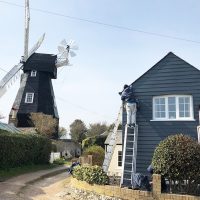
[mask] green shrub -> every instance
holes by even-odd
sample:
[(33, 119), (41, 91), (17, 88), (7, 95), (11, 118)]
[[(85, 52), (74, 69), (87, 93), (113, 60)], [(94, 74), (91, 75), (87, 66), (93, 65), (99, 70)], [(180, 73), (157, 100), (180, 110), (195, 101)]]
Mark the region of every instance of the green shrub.
[(184, 189), (185, 192), (190, 193), (192, 184), (197, 184), (200, 180), (200, 145), (190, 137), (182, 134), (170, 136), (162, 141), (160, 143), (155, 150), (153, 157), (152, 162), (154, 168), (154, 172), (162, 175), (166, 177), (175, 187), (177, 182), (180, 189), (184, 180), (187, 180), (186, 185)]
[(32, 134), (26, 134), (10, 133), (2, 131), (0, 133), (0, 168), (10, 168), (24, 165), (33, 164), (45, 164), (49, 162), (49, 160), (51, 149), (51, 144), (50, 140), (44, 137), (38, 135)]
[(103, 185), (108, 184), (109, 180), (108, 176), (106, 174), (101, 167), (97, 166), (79, 166), (75, 167), (73, 173), (73, 177), (79, 180), (84, 181), (85, 181), (90, 184), (94, 184)]
[(93, 146), (91, 146), (84, 151), (83, 154), (84, 156), (91, 155), (93, 156), (92, 161), (94, 166), (95, 165), (102, 166), (104, 160), (105, 152), (103, 148), (99, 146), (95, 145)]

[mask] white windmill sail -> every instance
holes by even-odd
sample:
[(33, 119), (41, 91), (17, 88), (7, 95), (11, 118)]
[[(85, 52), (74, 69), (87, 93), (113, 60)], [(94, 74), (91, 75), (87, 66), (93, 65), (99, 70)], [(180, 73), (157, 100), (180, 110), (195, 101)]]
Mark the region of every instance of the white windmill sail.
[(7, 90), (7, 87), (10, 81), (13, 79), (13, 81), (15, 81), (17, 77), (18, 76), (16, 76), (19, 71), (23, 65), (24, 64), (20, 63), (19, 64), (14, 66), (3, 78), (0, 82), (0, 97), (4, 95)]
[(25, 0), (25, 30), (24, 35), (25, 33), (24, 38), (24, 60), (25, 62), (28, 58), (28, 52), (29, 36), (29, 29), (30, 15), (29, 4), (29, 0)]
[[(0, 82), (0, 97), (4, 95), (7, 90), (8, 86), (10, 82), (14, 83), (18, 78), (19, 76), (18, 74), (20, 69), (23, 67), (23, 63), (20, 62), (20, 63), (14, 66), (3, 78)], [(43, 41), (45, 36), (45, 34), (43, 34), (39, 39), (37, 43), (32, 47), (28, 54), (28, 58), (39, 48)]]
[(76, 53), (72, 50), (78, 50), (78, 47), (73, 40), (71, 40), (67, 43), (65, 39), (61, 41), (59, 46), (58, 47), (58, 52), (59, 52), (57, 56), (56, 67), (60, 67), (66, 65), (70, 65), (69, 62), (69, 54), (72, 57), (76, 56)]
[(28, 53), (28, 59), (33, 53), (37, 52), (36, 51), (41, 45), (45, 37), (45, 32), (39, 39), (37, 43), (32, 47)]
[(45, 33), (40, 37), (36, 44), (32, 47), (30, 51), (28, 51), (29, 33), (30, 12), (29, 9), (29, 0), (25, 0), (25, 29), (24, 46), (24, 55), (22, 58), (22, 62), (21, 62), (13, 67), (3, 78), (0, 82), (0, 97), (1, 97), (5, 94), (7, 90), (9, 85), (14, 83), (17, 79), (19, 76), (19, 72), (20, 70), (23, 66), (24, 62), (26, 62), (31, 55), (40, 47), (44, 39), (45, 35)]

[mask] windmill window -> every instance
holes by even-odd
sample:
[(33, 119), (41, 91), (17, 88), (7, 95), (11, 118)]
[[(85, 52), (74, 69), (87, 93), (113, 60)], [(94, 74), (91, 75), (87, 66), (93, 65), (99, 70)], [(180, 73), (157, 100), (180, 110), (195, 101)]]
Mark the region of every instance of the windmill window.
[(37, 71), (36, 70), (32, 70), (31, 73), (31, 77), (36, 77)]
[(118, 151), (118, 166), (122, 166), (122, 151)]
[(26, 103), (33, 103), (34, 95), (34, 93), (26, 93), (25, 102)]
[(188, 95), (167, 95), (165, 96), (161, 96), (153, 97), (153, 120), (194, 120), (193, 111), (193, 100), (192, 96)]

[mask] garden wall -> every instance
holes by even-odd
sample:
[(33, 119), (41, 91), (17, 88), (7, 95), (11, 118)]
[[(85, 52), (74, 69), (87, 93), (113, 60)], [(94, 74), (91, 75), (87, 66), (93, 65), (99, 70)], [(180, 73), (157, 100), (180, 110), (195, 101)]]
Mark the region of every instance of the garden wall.
[(117, 197), (126, 200), (200, 200), (200, 197), (193, 196), (189, 195), (183, 195), (169, 194), (161, 193), (161, 179), (160, 175), (153, 175), (153, 183), (154, 187), (152, 192), (142, 191), (129, 189), (127, 188), (120, 188), (119, 186), (103, 185), (91, 185), (83, 181), (79, 181), (75, 178), (71, 178), (71, 186), (76, 188), (93, 192), (104, 195), (113, 197)]

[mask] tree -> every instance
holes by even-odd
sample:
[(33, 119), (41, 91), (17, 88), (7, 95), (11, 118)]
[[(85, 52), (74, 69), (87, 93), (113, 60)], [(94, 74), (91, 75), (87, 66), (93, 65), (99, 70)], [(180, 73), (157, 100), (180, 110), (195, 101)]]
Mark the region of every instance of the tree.
[(64, 135), (67, 131), (66, 128), (62, 127), (59, 127), (58, 134), (59, 138)]
[(58, 126), (58, 120), (51, 115), (47, 115), (43, 113), (31, 113), (30, 118), (31, 121), (36, 129), (36, 132), (41, 135), (45, 136), (49, 138), (57, 138), (58, 136), (57, 132)]
[(108, 130), (108, 125), (107, 127), (106, 123), (92, 123), (94, 124), (89, 124), (89, 128), (88, 131), (87, 136), (91, 137), (94, 136), (98, 136)]
[(82, 120), (78, 119), (76, 119), (70, 126), (70, 130), (72, 139), (80, 143), (81, 143), (84, 138), (85, 138), (85, 133), (86, 135), (87, 130), (86, 126)]

